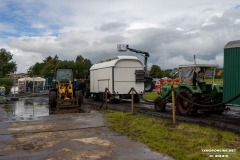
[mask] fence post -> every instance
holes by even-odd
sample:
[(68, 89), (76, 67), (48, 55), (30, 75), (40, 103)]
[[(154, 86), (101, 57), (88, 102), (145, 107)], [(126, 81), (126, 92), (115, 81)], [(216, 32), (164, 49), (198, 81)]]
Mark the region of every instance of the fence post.
[(172, 95), (172, 112), (173, 120), (172, 118), (173, 122), (173, 126), (174, 125), (176, 124), (175, 111), (175, 96), (173, 88), (173, 84), (171, 87), (172, 91), (171, 89)]
[(109, 108), (107, 106), (107, 96), (108, 88), (105, 88), (105, 109)]
[(132, 98), (131, 96), (132, 100), (132, 114), (134, 114), (134, 92), (133, 88), (131, 88), (132, 94)]

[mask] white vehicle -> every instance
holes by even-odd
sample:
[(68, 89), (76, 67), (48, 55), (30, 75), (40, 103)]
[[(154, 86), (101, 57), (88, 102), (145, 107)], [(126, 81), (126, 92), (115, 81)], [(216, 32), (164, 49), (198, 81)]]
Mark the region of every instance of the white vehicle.
[[(99, 99), (102, 99), (104, 93), (106, 88), (108, 88), (110, 93), (114, 95), (116, 99), (117, 98), (125, 98), (126, 96), (129, 92), (132, 87), (135, 89), (138, 94), (143, 94), (144, 90), (144, 65), (137, 57), (133, 56), (118, 56), (114, 57), (102, 60), (99, 61), (90, 68), (90, 94)], [(139, 101), (140, 100), (136, 94), (135, 95), (135, 101)]]

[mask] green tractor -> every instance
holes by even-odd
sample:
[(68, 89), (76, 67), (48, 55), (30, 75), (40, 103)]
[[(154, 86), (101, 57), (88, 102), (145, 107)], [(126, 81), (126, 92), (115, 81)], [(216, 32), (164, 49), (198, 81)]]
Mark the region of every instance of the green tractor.
[[(215, 71), (218, 65), (210, 64), (195, 64), (191, 65), (180, 65), (178, 70), (176, 74), (177, 74), (179, 78), (179, 82), (177, 85), (173, 85), (173, 89), (178, 93), (174, 95), (176, 96), (175, 102), (177, 111), (182, 115), (194, 114), (199, 110), (206, 112), (212, 112), (220, 114), (224, 111), (225, 105), (213, 105), (222, 103), (223, 99), (223, 89), (222, 85), (216, 84), (214, 82), (215, 75)], [(171, 103), (171, 93), (170, 93), (172, 86), (168, 84), (168, 86), (161, 86), (161, 92), (158, 98), (155, 103), (155, 110), (159, 112), (165, 111), (166, 103)], [(164, 97), (168, 96), (169, 94), (170, 98), (166, 99)]]

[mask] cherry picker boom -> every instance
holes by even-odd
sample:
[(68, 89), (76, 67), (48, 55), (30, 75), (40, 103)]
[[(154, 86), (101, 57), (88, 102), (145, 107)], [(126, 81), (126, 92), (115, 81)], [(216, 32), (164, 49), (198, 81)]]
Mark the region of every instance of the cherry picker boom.
[(150, 57), (150, 54), (148, 52), (134, 49), (133, 48), (129, 48), (129, 45), (125, 44), (118, 44), (117, 47), (118, 51), (122, 52), (126, 52), (128, 50), (132, 52), (134, 52), (144, 57), (144, 65), (145, 65), (144, 69), (145, 73), (144, 82), (144, 90), (147, 92), (151, 92), (153, 90), (154, 86), (153, 79), (148, 75), (148, 71), (147, 66), (148, 57)]

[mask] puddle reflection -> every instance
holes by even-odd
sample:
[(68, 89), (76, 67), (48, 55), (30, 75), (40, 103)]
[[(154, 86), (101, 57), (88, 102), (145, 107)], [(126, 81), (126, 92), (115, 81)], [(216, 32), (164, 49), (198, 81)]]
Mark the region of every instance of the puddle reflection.
[(37, 117), (48, 116), (49, 114), (48, 103), (48, 99), (46, 98), (30, 97), (32, 98), (20, 98), (19, 101), (12, 102), (7, 104), (4, 104), (3, 107), (4, 108), (6, 112), (8, 117), (8, 121), (22, 121), (35, 120), (39, 118)]

